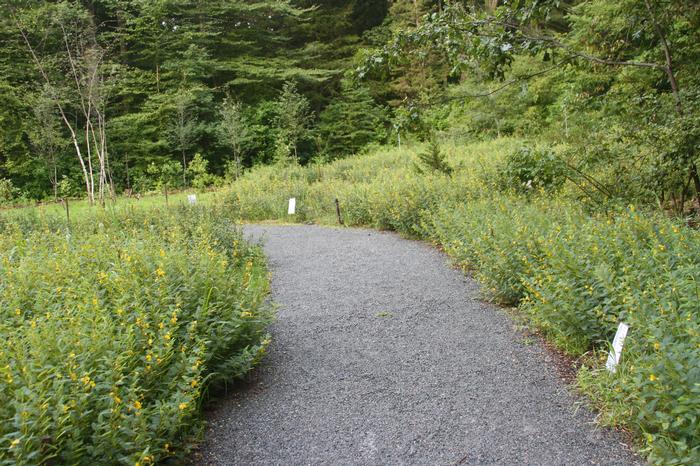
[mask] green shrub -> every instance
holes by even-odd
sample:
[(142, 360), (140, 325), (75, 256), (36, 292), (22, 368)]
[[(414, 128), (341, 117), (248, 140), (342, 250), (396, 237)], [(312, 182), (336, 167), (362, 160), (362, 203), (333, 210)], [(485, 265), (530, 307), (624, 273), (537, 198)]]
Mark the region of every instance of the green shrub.
[(147, 464), (182, 455), (200, 430), (198, 413), (204, 387), (221, 384), (247, 372), (263, 353), (269, 341), (265, 329), (271, 317), (264, 304), (268, 277), (260, 250), (246, 245), (224, 208), (183, 207), (169, 210), (131, 210), (117, 214), (93, 215), (73, 224), (67, 235), (63, 219), (27, 218), (26, 222), (6, 222), (0, 225), (0, 334), (5, 342), (0, 357), (0, 461), (4, 464)]
[(440, 173), (451, 176), (453, 172), (453, 168), (448, 163), (445, 155), (441, 149), (439, 144), (435, 136), (432, 136), (429, 142), (426, 150), (418, 154), (420, 164), (415, 164), (415, 169), (419, 174), (423, 174), (426, 170)]
[(17, 193), (17, 190), (14, 185), (10, 179), (0, 178), (0, 204), (4, 204), (9, 203), (14, 199)]
[(553, 150), (546, 148), (538, 148), (523, 147), (510, 153), (506, 159), (503, 171), (500, 175), (501, 185), (504, 190), (512, 190), (523, 193), (534, 192), (541, 190), (555, 191), (561, 187), (565, 180), (565, 166)]

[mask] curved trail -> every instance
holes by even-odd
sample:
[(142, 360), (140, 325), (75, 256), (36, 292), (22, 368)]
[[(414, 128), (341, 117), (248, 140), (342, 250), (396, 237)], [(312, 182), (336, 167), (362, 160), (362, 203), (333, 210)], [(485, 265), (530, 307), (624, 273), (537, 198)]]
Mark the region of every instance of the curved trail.
[(251, 385), (222, 400), (207, 414), (209, 423), (200, 457), (201, 464), (234, 465), (358, 464), (363, 465), (398, 464), (414, 465), (497, 464), (634, 464), (639, 462), (616, 434), (593, 426), (591, 414), (582, 408), (577, 410), (546, 351), (537, 344), (525, 343), (501, 309), (479, 301), (479, 285), (448, 265), (446, 257), (426, 244), (401, 239), (393, 234), (357, 229), (333, 229), (314, 226), (246, 226), (246, 235), (263, 239), (273, 274), (272, 297), (281, 306), (272, 331), (274, 339), (267, 357), (253, 375)]

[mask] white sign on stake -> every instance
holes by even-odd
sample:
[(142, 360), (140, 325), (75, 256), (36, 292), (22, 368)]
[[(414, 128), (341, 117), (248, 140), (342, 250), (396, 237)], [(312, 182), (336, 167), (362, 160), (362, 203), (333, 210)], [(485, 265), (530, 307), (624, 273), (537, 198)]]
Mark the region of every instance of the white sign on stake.
[(295, 214), (296, 204), (296, 199), (294, 198), (290, 198), (289, 201), (288, 209), (288, 213), (289, 215), (293, 215)]
[(623, 346), (629, 327), (627, 324), (621, 322), (615, 335), (612, 345), (612, 349), (610, 350), (606, 364), (606, 367), (610, 372), (615, 373), (620, 359)]
[(190, 205), (194, 205), (197, 203), (197, 199), (195, 194), (189, 194), (188, 197), (188, 201)]

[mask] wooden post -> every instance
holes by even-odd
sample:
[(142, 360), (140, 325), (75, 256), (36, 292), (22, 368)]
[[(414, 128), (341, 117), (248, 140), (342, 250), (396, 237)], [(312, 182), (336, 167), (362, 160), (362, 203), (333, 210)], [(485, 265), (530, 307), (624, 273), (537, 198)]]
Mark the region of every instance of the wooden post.
[(68, 227), (70, 227), (70, 220), (69, 205), (68, 198), (64, 196), (63, 200), (65, 207), (66, 214)]
[(164, 186), (164, 190), (165, 198), (166, 208), (169, 204), (168, 197), (168, 190), (167, 186), (168, 185)]
[(339, 201), (336, 197), (335, 199), (336, 214), (337, 216), (338, 224), (343, 225), (343, 219), (342, 221), (340, 206)]

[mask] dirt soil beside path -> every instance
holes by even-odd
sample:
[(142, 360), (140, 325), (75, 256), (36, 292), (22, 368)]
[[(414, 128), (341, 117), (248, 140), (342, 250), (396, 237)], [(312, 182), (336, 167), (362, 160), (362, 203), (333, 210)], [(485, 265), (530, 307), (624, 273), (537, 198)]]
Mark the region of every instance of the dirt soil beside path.
[(342, 464), (375, 465), (536, 464), (540, 465), (643, 464), (617, 433), (594, 426), (592, 413), (575, 405), (575, 400), (559, 377), (552, 358), (539, 343), (524, 340), (503, 310), (480, 301), (478, 284), (449, 266), (447, 257), (427, 244), (402, 239), (394, 234), (358, 229), (336, 229), (311, 226), (245, 226), (246, 235), (263, 240), (273, 274), (272, 298), (280, 307), (269, 354), (253, 375), (252, 383), (218, 402), (207, 412), (208, 428), (196, 463), (210, 465), (271, 465)]

